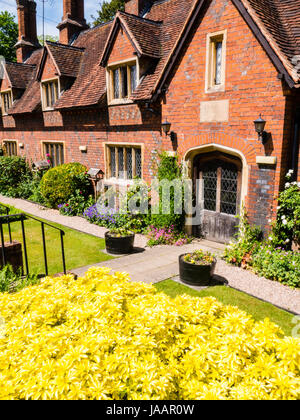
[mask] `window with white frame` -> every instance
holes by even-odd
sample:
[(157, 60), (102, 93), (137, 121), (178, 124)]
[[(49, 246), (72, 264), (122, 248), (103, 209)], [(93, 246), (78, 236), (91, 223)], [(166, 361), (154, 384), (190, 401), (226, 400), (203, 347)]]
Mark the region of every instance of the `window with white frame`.
[(59, 98), (60, 97), (59, 88), (59, 83), (58, 79), (54, 79), (56, 80), (53, 80), (42, 82), (42, 100), (43, 110), (52, 109)]
[(10, 108), (11, 108), (13, 101), (12, 91), (10, 90), (2, 92), (1, 93), (1, 105), (2, 113), (3, 115), (7, 115)]
[(138, 77), (137, 64), (135, 60), (134, 62), (121, 64), (113, 66), (108, 69), (108, 92), (109, 102), (129, 99), (131, 95), (135, 90), (137, 86), (138, 82)]
[(226, 31), (213, 34), (209, 34), (207, 38), (207, 53), (206, 76), (206, 91), (219, 91), (225, 90), (225, 76), (226, 54)]
[(141, 147), (135, 146), (134, 147), (128, 146), (119, 146), (111, 145), (107, 147), (107, 178), (126, 179), (131, 180), (135, 178), (142, 178), (142, 158)]
[(64, 144), (62, 143), (58, 143), (44, 142), (43, 145), (43, 154), (45, 159), (49, 161), (52, 167), (58, 166), (64, 164)]

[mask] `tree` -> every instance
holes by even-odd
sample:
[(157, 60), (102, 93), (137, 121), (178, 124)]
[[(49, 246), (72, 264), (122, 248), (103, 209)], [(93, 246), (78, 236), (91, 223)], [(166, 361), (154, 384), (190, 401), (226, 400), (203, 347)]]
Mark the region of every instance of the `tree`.
[(7, 11), (3, 11), (5, 12), (0, 12), (0, 56), (4, 56), (6, 60), (12, 62), (16, 61), (16, 51), (14, 47), (18, 40), (18, 24), (14, 21), (15, 17)]
[[(57, 42), (59, 41), (59, 37), (57, 36), (49, 35), (45, 35), (45, 41)], [(42, 45), (44, 45), (43, 35), (39, 35), (38, 38), (39, 43)]]
[(125, 6), (125, 0), (112, 0), (108, 1), (104, 1), (102, 2), (104, 3), (100, 4), (101, 9), (97, 11), (98, 15), (97, 17), (91, 16), (94, 20), (93, 24), (94, 24), (95, 27), (96, 25), (108, 22), (113, 19), (114, 16), (118, 10), (119, 10), (123, 11)]

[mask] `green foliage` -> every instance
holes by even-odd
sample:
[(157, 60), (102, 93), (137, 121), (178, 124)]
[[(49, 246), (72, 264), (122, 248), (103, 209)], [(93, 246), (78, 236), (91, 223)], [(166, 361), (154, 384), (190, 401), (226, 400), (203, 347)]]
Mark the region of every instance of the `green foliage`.
[(80, 190), (85, 198), (89, 195), (91, 186), (87, 174), (87, 168), (83, 165), (79, 163), (71, 163), (65, 164), (53, 168), (46, 172), (41, 181), (41, 193), (47, 204), (53, 208), (57, 208), (59, 204), (67, 203), (69, 199), (76, 194), (76, 190)]
[(270, 238), (271, 244), (274, 246), (281, 246), (290, 249), (293, 241), (300, 245), (300, 183), (290, 181), (293, 171), (289, 171), (287, 175), (287, 182), (285, 185), (285, 190), (281, 192), (278, 199), (277, 220), (273, 225), (272, 234)]
[(94, 199), (92, 195), (88, 196), (88, 198), (84, 195), (82, 191), (77, 189), (74, 194), (70, 198), (67, 203), (65, 203), (58, 205), (58, 208), (61, 214), (65, 215), (72, 216), (82, 215), (86, 209), (94, 205)]
[(98, 16), (94, 17), (93, 15), (92, 18), (94, 20), (93, 24), (94, 26), (108, 22), (112, 20), (118, 10), (123, 11), (125, 7), (125, 0), (112, 0), (108, 1), (103, 1), (100, 5), (100, 10), (97, 11)]
[(14, 62), (16, 61), (16, 51), (14, 47), (18, 40), (18, 25), (14, 20), (14, 16), (5, 10), (4, 12), (0, 12), (0, 56), (4, 56), (7, 61)]
[(0, 159), (0, 193), (14, 198), (20, 197), (23, 191), (22, 188), (22, 182), (29, 182), (31, 174), (29, 167), (25, 159), (21, 157), (17, 156), (2, 156)]
[[(151, 223), (155, 228), (164, 228), (174, 226), (179, 232), (183, 229), (185, 218), (183, 207), (183, 200), (184, 198), (182, 180), (182, 174), (181, 167), (178, 161), (178, 157), (169, 156), (166, 152), (163, 152), (158, 155), (159, 161), (157, 168), (157, 177), (160, 185), (158, 189), (159, 203), (156, 213), (158, 214), (152, 214)], [(174, 186), (171, 186), (170, 191), (170, 202), (163, 199), (164, 191), (163, 185), (164, 183), (168, 184), (170, 182), (174, 182)], [(174, 209), (181, 209), (182, 214), (176, 214), (180, 212)]]
[(225, 249), (224, 253), (223, 258), (229, 263), (235, 264), (240, 266), (249, 256), (258, 245), (262, 238), (262, 232), (260, 227), (255, 226), (251, 226), (248, 220), (247, 212), (243, 206), (241, 215), (237, 217), (239, 220), (239, 231), (237, 235), (236, 241), (230, 243)]
[(295, 252), (285, 250), (279, 247), (275, 248), (270, 241), (262, 242), (262, 237), (260, 228), (250, 226), (245, 209), (240, 217), (241, 223), (237, 241), (229, 244), (224, 251), (223, 258), (228, 262), (246, 268), (250, 268), (256, 273), (268, 279), (278, 281), (286, 285), (293, 287), (300, 287), (300, 254)]
[(14, 272), (11, 266), (7, 265), (0, 270), (0, 293), (11, 292), (17, 292), (25, 287), (36, 284), (40, 281), (36, 275), (22, 277), (21, 270)]
[(290, 251), (286, 251), (280, 248), (275, 249), (270, 245), (262, 245), (256, 249), (255, 253), (253, 253), (250, 263), (254, 272), (269, 279), (278, 281), (286, 285), (293, 287), (300, 287), (300, 253)]
[(43, 35), (39, 35), (38, 38), (39, 43), (42, 45), (44, 45), (44, 40), (46, 41), (57, 42), (59, 41), (59, 37), (57, 36), (49, 35), (45, 35), (44, 39), (43, 40)]

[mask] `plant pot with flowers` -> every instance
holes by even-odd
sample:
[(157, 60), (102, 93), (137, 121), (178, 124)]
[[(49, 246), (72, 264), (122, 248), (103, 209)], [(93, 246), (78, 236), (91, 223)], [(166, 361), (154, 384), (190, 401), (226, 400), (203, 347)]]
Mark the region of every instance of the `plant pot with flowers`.
[(129, 254), (133, 252), (134, 244), (135, 234), (127, 228), (123, 227), (124, 228), (116, 228), (110, 229), (107, 233), (106, 231), (105, 237), (106, 249), (108, 253), (120, 255), (125, 254)]
[(208, 252), (204, 252), (203, 250), (197, 250), (192, 253), (184, 254), (179, 257), (179, 263), (180, 279), (185, 283), (190, 285), (201, 286), (207, 286), (211, 284), (212, 279), (217, 261), (214, 255)]

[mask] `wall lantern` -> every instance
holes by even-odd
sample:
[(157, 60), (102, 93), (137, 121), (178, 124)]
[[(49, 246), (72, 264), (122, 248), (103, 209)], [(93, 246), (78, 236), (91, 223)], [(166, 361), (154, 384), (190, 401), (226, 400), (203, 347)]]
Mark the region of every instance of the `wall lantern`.
[(254, 121), (255, 129), (258, 134), (258, 137), (262, 144), (265, 144), (267, 140), (268, 134), (266, 131), (264, 131), (266, 123), (267, 122), (263, 119), (261, 113), (260, 116), (257, 120)]
[(170, 136), (172, 143), (175, 143), (176, 141), (176, 133), (172, 131), (170, 132), (171, 127), (171, 123), (166, 120), (162, 124), (162, 129), (166, 136)]

